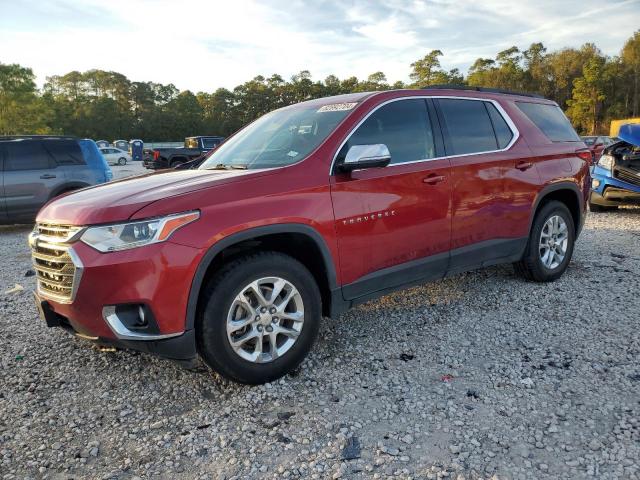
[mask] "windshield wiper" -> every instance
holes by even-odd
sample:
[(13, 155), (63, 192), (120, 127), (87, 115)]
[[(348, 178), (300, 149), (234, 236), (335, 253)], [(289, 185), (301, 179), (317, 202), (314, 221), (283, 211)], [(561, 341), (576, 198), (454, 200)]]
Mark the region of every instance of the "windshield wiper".
[(214, 167), (212, 167), (212, 169), (219, 170), (225, 170), (236, 169), (243, 170), (247, 169), (247, 165), (234, 165), (218, 164)]

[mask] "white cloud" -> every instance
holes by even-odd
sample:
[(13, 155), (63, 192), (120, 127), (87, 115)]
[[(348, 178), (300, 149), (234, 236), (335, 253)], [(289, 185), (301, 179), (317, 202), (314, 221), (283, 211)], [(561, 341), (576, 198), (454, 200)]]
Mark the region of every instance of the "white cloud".
[(542, 41), (550, 50), (592, 41), (609, 54), (616, 54), (624, 42), (638, 27), (640, 0), (624, 0), (606, 3), (596, 0), (557, 2), (550, 0), (526, 3), (501, 0), (462, 2), (458, 0), (400, 0), (333, 2), (235, 0), (231, 2), (157, 0), (52, 0), (13, 2), (0, 0), (0, 61), (32, 66), (42, 84), (46, 76), (96, 68), (121, 72), (133, 80), (172, 83), (182, 89), (211, 91), (220, 86), (232, 87), (259, 74), (268, 75), (276, 72), (286, 77), (306, 68), (318, 79), (332, 73), (342, 78), (353, 75), (364, 77), (375, 71), (383, 71), (391, 81), (408, 79), (409, 65), (436, 47), (444, 52), (442, 63), (447, 68), (457, 67), (464, 71), (479, 56), (493, 57), (498, 51), (513, 45), (524, 47), (535, 41)]

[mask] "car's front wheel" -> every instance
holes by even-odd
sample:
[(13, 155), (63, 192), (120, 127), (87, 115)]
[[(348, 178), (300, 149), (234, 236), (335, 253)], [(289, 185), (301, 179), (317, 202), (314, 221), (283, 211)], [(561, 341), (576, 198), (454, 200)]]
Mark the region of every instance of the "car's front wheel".
[(555, 281), (565, 272), (571, 259), (574, 247), (575, 237), (575, 227), (572, 215), (566, 205), (557, 201), (550, 201), (542, 207), (535, 217), (531, 230), (529, 239), (522, 259), (514, 264), (516, 271), (526, 279), (541, 282)]
[(312, 275), (301, 263), (289, 256), (275, 252), (263, 252), (242, 257), (226, 264), (206, 287), (202, 311), (197, 323), (197, 337), (199, 353), (207, 364), (223, 376), (242, 383), (259, 384), (275, 380), (296, 368), (304, 359), (316, 338), (321, 317), (321, 301), (319, 289)]

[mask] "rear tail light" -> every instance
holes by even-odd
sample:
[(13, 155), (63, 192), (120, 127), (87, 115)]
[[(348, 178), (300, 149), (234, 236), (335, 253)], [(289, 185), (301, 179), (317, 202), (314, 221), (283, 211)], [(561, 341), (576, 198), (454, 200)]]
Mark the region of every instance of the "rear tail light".
[(595, 159), (593, 154), (590, 150), (585, 148), (586, 149), (579, 149), (575, 152), (578, 157), (587, 162), (590, 164), (595, 163)]
[(160, 155), (158, 151), (154, 151), (153, 154), (153, 158), (154, 160), (158, 160)]

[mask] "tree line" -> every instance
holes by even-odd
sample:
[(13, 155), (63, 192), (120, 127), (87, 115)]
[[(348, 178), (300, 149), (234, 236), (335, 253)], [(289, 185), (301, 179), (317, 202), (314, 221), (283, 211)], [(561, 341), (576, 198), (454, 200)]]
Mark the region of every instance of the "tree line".
[(514, 46), (500, 52), (493, 58), (477, 58), (465, 75), (457, 69), (445, 70), (441, 65), (442, 50), (434, 50), (410, 65), (410, 82), (389, 83), (383, 72), (375, 72), (363, 80), (353, 77), (341, 79), (331, 74), (323, 80), (313, 80), (309, 70), (302, 71), (287, 80), (276, 74), (266, 77), (260, 75), (232, 89), (219, 88), (212, 93), (181, 91), (172, 84), (165, 85), (153, 82), (136, 82), (117, 72), (92, 70), (48, 77), (42, 88), (38, 90), (32, 69), (16, 64), (0, 64), (0, 135), (27, 134), (65, 134), (97, 139), (140, 138), (146, 141), (172, 141), (199, 134), (226, 136), (268, 111), (305, 100), (344, 93), (420, 87), (441, 84), (480, 86), (538, 93), (557, 102), (566, 113), (578, 131), (583, 134), (607, 133), (610, 120), (639, 116), (640, 30), (624, 43), (619, 55), (607, 56), (591, 42), (578, 47), (548, 52), (542, 43), (534, 43), (524, 50)]

